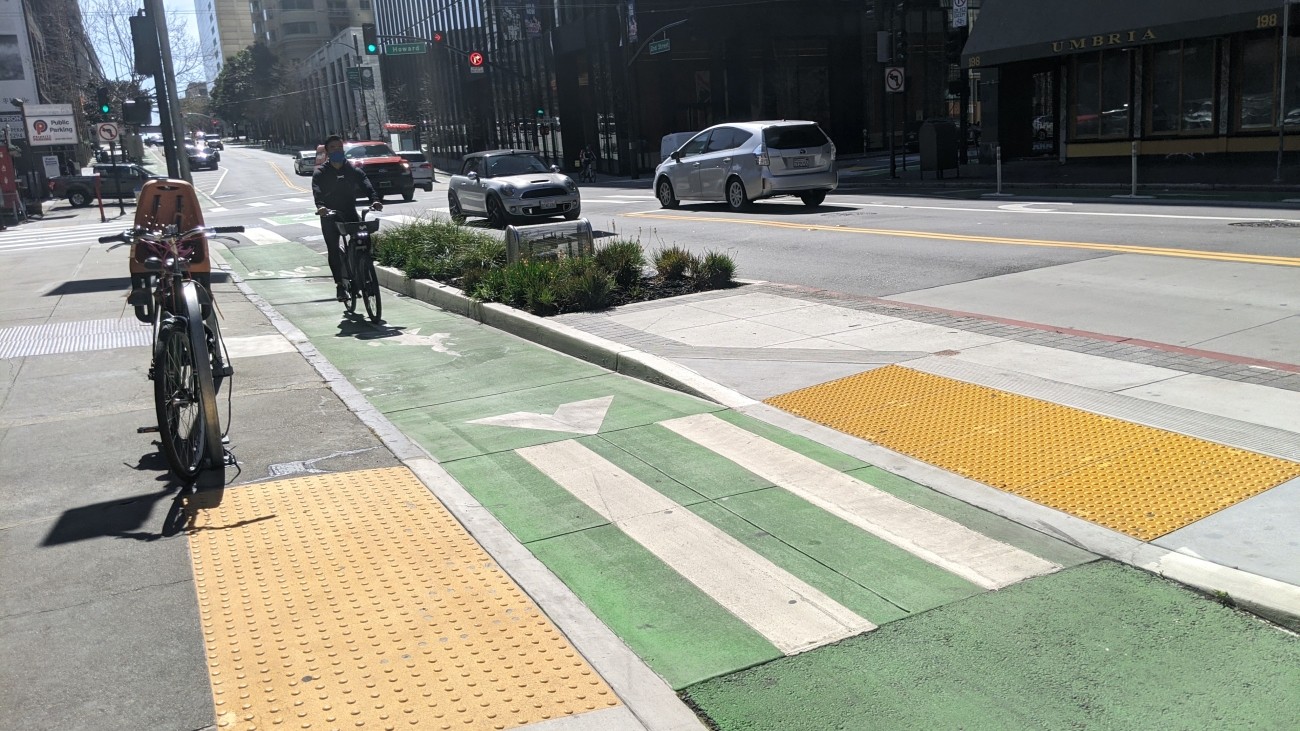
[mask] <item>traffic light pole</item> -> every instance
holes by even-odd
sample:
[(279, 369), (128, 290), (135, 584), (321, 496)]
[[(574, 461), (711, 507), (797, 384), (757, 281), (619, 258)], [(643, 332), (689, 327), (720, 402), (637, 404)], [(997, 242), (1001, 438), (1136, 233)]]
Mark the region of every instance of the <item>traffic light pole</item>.
[(182, 179), (192, 183), (187, 157), (180, 153), (179, 134), (183, 134), (184, 127), (180, 120), (179, 103), (175, 83), (169, 38), (166, 28), (166, 18), (162, 0), (144, 0), (146, 13), (153, 21), (158, 37), (161, 56), (160, 73), (154, 77), (169, 177)]

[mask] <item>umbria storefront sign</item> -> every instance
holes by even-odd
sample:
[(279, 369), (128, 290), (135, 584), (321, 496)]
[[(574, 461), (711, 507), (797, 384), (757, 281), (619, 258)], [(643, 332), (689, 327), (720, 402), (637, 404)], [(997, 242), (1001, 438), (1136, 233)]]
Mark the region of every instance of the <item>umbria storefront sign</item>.
[(1158, 40), (1157, 36), (1153, 30), (1148, 28), (1144, 30), (1131, 30), (1056, 41), (1052, 42), (1051, 46), (1053, 53), (1065, 53), (1121, 45), (1146, 43)]

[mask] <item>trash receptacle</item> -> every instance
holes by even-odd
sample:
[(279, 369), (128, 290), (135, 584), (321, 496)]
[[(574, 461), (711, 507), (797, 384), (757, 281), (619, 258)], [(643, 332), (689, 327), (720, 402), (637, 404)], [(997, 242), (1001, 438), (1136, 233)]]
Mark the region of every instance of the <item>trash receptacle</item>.
[(927, 120), (922, 124), (919, 135), (920, 169), (923, 178), (925, 171), (936, 172), (941, 179), (944, 170), (958, 170), (959, 151), (957, 126), (950, 120)]

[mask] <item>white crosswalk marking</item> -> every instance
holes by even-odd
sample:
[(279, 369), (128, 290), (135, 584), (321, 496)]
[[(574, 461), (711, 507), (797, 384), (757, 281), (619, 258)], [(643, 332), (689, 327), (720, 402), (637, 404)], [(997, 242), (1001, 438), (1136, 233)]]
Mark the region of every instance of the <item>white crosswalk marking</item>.
[(270, 203), (262, 202), (253, 202), (246, 204), (250, 207), (263, 207), (270, 206)]
[(114, 234), (130, 226), (130, 222), (40, 228), (34, 228), (30, 225), (14, 226), (0, 233), (0, 254), (21, 252), (42, 249), (73, 247), (82, 247), (87, 248), (98, 245), (98, 237)]
[(707, 413), (661, 422), (664, 427), (720, 455), (850, 523), (986, 589), (998, 589), (1027, 578), (1057, 571), (1060, 566), (970, 529), (954, 521), (907, 502), (866, 483)]
[(874, 625), (660, 493), (574, 440), (518, 449), (518, 454), (613, 524), (787, 654), (793, 654), (874, 629)]
[(269, 229), (258, 227), (246, 227), (243, 235), (256, 245), (263, 245), (287, 242), (289, 240)]

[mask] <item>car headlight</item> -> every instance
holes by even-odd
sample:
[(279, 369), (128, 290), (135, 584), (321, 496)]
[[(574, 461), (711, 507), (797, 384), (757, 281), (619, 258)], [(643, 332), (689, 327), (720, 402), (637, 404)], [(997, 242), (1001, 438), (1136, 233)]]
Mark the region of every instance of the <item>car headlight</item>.
[(563, 180), (564, 186), (571, 192), (577, 192), (578, 188), (576, 184), (571, 178), (565, 177)]
[(516, 197), (518, 190), (512, 185), (506, 184), (501, 186), (500, 192), (507, 197)]

